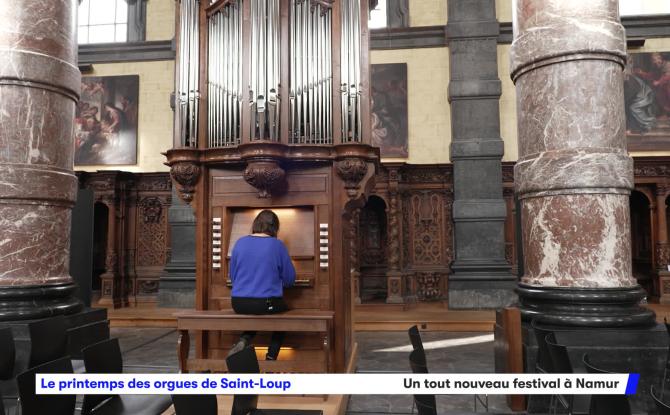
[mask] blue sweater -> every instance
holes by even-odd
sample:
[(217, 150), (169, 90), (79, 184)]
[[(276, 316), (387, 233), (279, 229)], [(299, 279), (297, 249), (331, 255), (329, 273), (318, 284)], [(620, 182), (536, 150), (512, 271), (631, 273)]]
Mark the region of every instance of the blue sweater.
[(264, 298), (275, 297), (282, 297), (283, 288), (293, 285), (296, 274), (286, 247), (281, 241), (273, 237), (251, 236), (241, 237), (234, 246), (232, 253), (229, 272), (232, 283), (232, 297)]

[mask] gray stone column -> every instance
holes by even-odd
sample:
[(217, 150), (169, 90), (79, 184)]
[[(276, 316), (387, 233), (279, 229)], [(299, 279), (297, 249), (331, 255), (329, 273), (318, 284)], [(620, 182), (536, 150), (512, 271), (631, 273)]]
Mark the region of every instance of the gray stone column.
[(507, 305), (515, 299), (514, 290), (516, 279), (510, 272), (510, 267), (505, 258), (504, 222), (506, 215), (506, 207), (502, 192), (502, 168), (503, 142), (500, 135), (499, 106), (501, 87), (497, 68), (497, 39), (499, 27), (496, 17), (494, 0), (448, 1), (448, 19), (447, 32), (450, 54), (450, 74), (449, 97), (451, 108), (452, 143), (450, 153), (454, 168), (454, 199), (453, 208), (455, 257), (448, 285), (450, 308), (492, 308)]
[(637, 305), (646, 293), (636, 283), (631, 267), (629, 195), (633, 185), (633, 162), (626, 150), (623, 77), (626, 55), (625, 32), (619, 20), (617, 0), (599, 0), (561, 2), (544, 0), (516, 0), (515, 4), (514, 37), (511, 53), (511, 75), (516, 85), (518, 113), (519, 159), (515, 167), (515, 187), (520, 200), (524, 261), (524, 274), (518, 289), (522, 314), (526, 319), (536, 318), (543, 323), (588, 326), (627, 326), (654, 322), (654, 313)]
[(160, 307), (191, 308), (195, 307), (195, 219), (192, 208), (184, 203), (176, 193), (176, 189), (173, 186), (172, 195), (172, 204), (168, 211), (168, 219), (171, 235), (171, 254), (159, 282), (158, 303)]
[(73, 171), (73, 121), (82, 78), (77, 67), (76, 16), (77, 0), (25, 0), (19, 2), (5, 1), (0, 8), (0, 19), (3, 23), (0, 33), (0, 150), (0, 321), (39, 318), (77, 312), (82, 308), (81, 302), (73, 296), (76, 287), (69, 272), (71, 210), (75, 202), (78, 183)]

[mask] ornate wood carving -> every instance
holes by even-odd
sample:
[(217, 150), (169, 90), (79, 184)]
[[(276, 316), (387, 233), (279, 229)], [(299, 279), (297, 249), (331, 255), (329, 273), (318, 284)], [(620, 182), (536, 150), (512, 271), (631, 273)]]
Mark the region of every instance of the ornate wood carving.
[(181, 199), (188, 204), (190, 204), (194, 198), (195, 188), (200, 176), (201, 172), (200, 166), (192, 162), (185, 161), (183, 162), (177, 162), (171, 165), (170, 175), (177, 184), (178, 193)]
[(443, 222), (442, 209), (444, 205), (444, 199), (441, 194), (429, 191), (424, 191), (412, 195), (409, 199), (408, 207), (410, 214), (411, 238), (412, 249), (411, 253), (414, 265), (436, 265), (443, 264), (443, 258), (444, 252), (443, 247), (442, 220)]
[(670, 263), (670, 244), (666, 243), (656, 243), (655, 249), (656, 263), (656, 268), (660, 271), (668, 271), (668, 266)]
[(452, 184), (452, 171), (451, 166), (411, 166), (411, 168), (408, 167), (401, 170), (401, 180), (411, 184), (426, 183), (431, 183)]
[(400, 268), (400, 239), (399, 220), (398, 201), (398, 197), (396, 193), (391, 193), (389, 200), (388, 229), (388, 262), (389, 270), (394, 271), (398, 271)]
[(273, 194), (281, 193), (285, 188), (285, 179), (286, 173), (276, 161), (254, 161), (249, 163), (244, 172), (243, 176), (246, 182), (258, 190), (260, 198), (266, 198)]
[(441, 287), (442, 277), (439, 273), (433, 272), (418, 272), (415, 277), (417, 284), (417, 290), (416, 294), (418, 299), (422, 301), (434, 301), (442, 299), (445, 293), (443, 293)]
[(367, 163), (363, 159), (354, 157), (347, 157), (337, 162), (336, 167), (337, 174), (345, 183), (345, 187), (349, 196), (351, 197), (355, 197), (360, 186), (360, 182), (367, 173), (368, 169)]
[(160, 200), (156, 197), (148, 197), (144, 198), (140, 204), (141, 208), (141, 214), (145, 223), (156, 223), (160, 221), (163, 208)]
[(163, 204), (159, 198), (155, 197), (147, 197), (142, 200), (141, 205), (141, 219), (137, 229), (137, 249), (136, 260), (138, 266), (163, 266), (167, 260), (165, 255), (167, 243), (167, 224), (166, 215), (162, 215)]

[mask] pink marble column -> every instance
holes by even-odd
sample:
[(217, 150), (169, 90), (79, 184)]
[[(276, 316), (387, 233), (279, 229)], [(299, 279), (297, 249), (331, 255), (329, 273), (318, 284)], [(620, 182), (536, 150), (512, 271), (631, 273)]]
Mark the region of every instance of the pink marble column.
[(514, 39), (511, 52), (512, 79), (516, 84), (519, 144), (519, 160), (515, 168), (515, 186), (521, 202), (523, 248), (525, 271), (518, 289), (522, 312), (525, 318), (538, 318), (546, 323), (597, 326), (623, 326), (653, 322), (653, 313), (637, 305), (645, 294), (632, 276), (630, 242), (629, 197), (633, 184), (633, 163), (626, 150), (623, 98), (623, 70), (626, 57), (624, 29), (619, 21), (617, 0), (515, 0)]
[(77, 180), (73, 172), (73, 121), (80, 88), (80, 73), (77, 67), (76, 14), (78, 4), (76, 0), (24, 0), (3, 2), (0, 10), (0, 89), (0, 320), (28, 319), (78, 311), (82, 304), (72, 296), (76, 287), (69, 273), (70, 228), (71, 210), (76, 197)]

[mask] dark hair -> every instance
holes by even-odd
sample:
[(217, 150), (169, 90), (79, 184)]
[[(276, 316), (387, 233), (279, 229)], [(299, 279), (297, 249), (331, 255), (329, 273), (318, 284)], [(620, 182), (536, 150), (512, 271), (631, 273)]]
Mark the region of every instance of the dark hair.
[(269, 235), (267, 236), (276, 237), (279, 229), (279, 219), (273, 211), (269, 210), (263, 210), (258, 214), (253, 223), (252, 228), (252, 233), (263, 233)]

